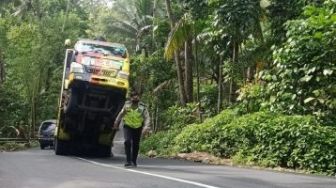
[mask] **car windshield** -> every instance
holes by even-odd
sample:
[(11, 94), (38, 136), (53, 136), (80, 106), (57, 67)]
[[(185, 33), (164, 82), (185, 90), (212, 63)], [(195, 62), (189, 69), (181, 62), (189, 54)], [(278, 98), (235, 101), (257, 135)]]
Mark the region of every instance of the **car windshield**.
[(47, 134), (51, 134), (53, 133), (56, 126), (57, 125), (53, 122), (43, 122), (39, 129), (39, 134), (42, 135)]
[(126, 49), (122, 47), (105, 46), (96, 44), (84, 43), (78, 43), (75, 47), (75, 49), (79, 52), (83, 53), (84, 52), (90, 52), (103, 53), (104, 55), (108, 55), (117, 56), (125, 58), (126, 56)]
[(43, 131), (46, 132), (50, 132), (54, 130), (55, 128), (55, 124), (51, 124)]
[(45, 130), (49, 128), (49, 127), (53, 127), (51, 125), (55, 124), (52, 122), (44, 122), (41, 126), (41, 130)]

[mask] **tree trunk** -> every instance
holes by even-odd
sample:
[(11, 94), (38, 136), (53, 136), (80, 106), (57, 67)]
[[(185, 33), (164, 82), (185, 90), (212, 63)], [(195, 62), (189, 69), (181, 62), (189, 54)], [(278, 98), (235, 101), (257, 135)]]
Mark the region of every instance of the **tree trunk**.
[(217, 113), (220, 113), (222, 106), (222, 58), (221, 56), (218, 64), (218, 89), (217, 104)]
[(249, 66), (247, 69), (247, 82), (250, 83), (253, 81), (254, 81), (254, 76), (257, 72), (257, 65), (252, 65), (254, 66)]
[(192, 102), (193, 100), (193, 77), (192, 72), (193, 74), (192, 54), (192, 47), (191, 40), (189, 40), (185, 42), (185, 79), (184, 86), (187, 99), (187, 102)]
[(35, 133), (37, 121), (38, 106), (37, 106), (40, 93), (42, 88), (43, 80), (43, 76), (44, 72), (43, 67), (42, 68), (41, 66), (39, 71), (37, 76), (36, 74), (36, 78), (33, 82), (31, 86), (32, 87), (31, 104), (31, 138), (35, 138)]
[(196, 100), (198, 104), (199, 117), (201, 124), (203, 121), (202, 115), (203, 111), (202, 106), (200, 98), (200, 78), (199, 67), (198, 50), (198, 44), (196, 36), (196, 34), (194, 34), (194, 38), (195, 44), (194, 48), (195, 52), (195, 54), (194, 58), (195, 56), (196, 72), (197, 81), (196, 88), (197, 86)]
[[(182, 106), (185, 106), (186, 104), (186, 96), (184, 88), (184, 81), (182, 68), (181, 64), (179, 60), (178, 52), (176, 49), (174, 53), (174, 59), (176, 64), (178, 83), (179, 81), (179, 88), (180, 102)], [(165, 0), (167, 13), (168, 17), (170, 21), (171, 30), (173, 30), (175, 25), (175, 19), (172, 12), (171, 5), (171, 1), (169, 0)]]
[(5, 78), (5, 74), (4, 67), (3, 61), (2, 63), (0, 59), (0, 85), (4, 82)]
[(249, 83), (251, 82), (252, 75), (251, 77), (252, 73), (251, 66), (249, 66), (248, 68), (247, 66), (246, 75), (246, 82)]
[(171, 1), (169, 0), (165, 0), (167, 13), (168, 17), (170, 21), (171, 28), (174, 28), (175, 24), (176, 21), (172, 12), (171, 5)]
[[(239, 48), (238, 44), (235, 40), (233, 43), (233, 49), (232, 60), (233, 66), (236, 66), (236, 62), (238, 58)], [(233, 88), (233, 75), (229, 76), (231, 77), (230, 82), (229, 100), (228, 100), (230, 105), (232, 104)]]
[(5, 71), (4, 64), (3, 55), (1, 49), (0, 50), (0, 85), (4, 82), (5, 78)]
[(154, 123), (155, 127), (154, 125), (154, 131), (157, 132), (159, 127), (158, 125), (159, 117), (159, 105), (156, 105), (155, 116), (155, 117), (154, 121), (155, 119)]
[[(48, 65), (44, 65), (47, 66), (47, 70), (45, 74), (46, 74), (45, 79), (45, 89), (46, 93), (48, 90), (49, 92), (50, 86), (52, 82), (53, 81), (51, 75), (54, 73), (52, 72), (53, 70), (52, 66)], [(52, 63), (51, 61), (50, 64)]]
[(33, 94), (31, 98), (31, 118), (30, 123), (31, 123), (30, 127), (31, 127), (30, 129), (29, 138), (34, 138), (35, 136), (35, 132), (36, 116), (36, 102), (35, 91), (33, 91)]
[[(157, 4), (157, 0), (153, 0), (153, 12), (152, 16), (153, 16), (152, 24), (154, 27), (155, 23), (156, 17)], [(154, 46), (156, 47), (154, 48), (159, 48), (157, 43), (155, 39), (155, 33), (153, 29), (152, 34), (153, 47)]]
[(66, 14), (64, 18), (63, 17), (64, 21), (63, 19), (62, 30), (61, 29), (62, 33), (64, 32), (68, 17), (69, 8), (70, 4), (70, 0), (68, 0), (67, 3), (65, 13)]
[(229, 86), (229, 93), (228, 102), (230, 106), (232, 102), (233, 87), (233, 81), (234, 80), (230, 79)]
[(185, 106), (187, 102), (186, 95), (184, 88), (184, 80), (183, 75), (182, 66), (180, 62), (179, 58), (176, 51), (175, 50), (174, 57), (176, 65), (177, 72), (177, 76), (179, 84), (179, 88), (180, 102), (182, 106)]

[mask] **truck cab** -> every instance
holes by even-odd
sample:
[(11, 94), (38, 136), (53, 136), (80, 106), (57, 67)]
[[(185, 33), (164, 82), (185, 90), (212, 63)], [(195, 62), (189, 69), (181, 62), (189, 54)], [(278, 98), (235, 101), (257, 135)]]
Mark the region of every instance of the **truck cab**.
[(99, 41), (89, 40), (82, 39), (77, 42), (70, 60), (70, 65), (68, 67), (67, 84), (64, 88), (69, 88), (69, 86), (75, 82), (86, 82), (98, 85), (103, 85), (109, 87), (113, 87), (121, 89), (127, 90), (129, 86), (129, 82), (128, 81), (130, 64), (129, 63), (129, 59), (126, 47), (122, 44)]

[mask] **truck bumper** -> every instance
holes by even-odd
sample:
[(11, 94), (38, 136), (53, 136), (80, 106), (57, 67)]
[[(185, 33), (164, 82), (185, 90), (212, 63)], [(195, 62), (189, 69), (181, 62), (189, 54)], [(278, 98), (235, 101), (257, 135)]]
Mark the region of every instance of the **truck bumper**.
[(129, 88), (129, 84), (128, 80), (119, 78), (114, 78), (101, 76), (85, 73), (72, 73), (69, 75), (69, 79), (67, 80), (65, 85), (65, 89), (68, 89), (70, 85), (71, 86), (73, 82), (87, 82), (87, 84), (95, 85), (100, 86), (111, 87), (128, 90)]

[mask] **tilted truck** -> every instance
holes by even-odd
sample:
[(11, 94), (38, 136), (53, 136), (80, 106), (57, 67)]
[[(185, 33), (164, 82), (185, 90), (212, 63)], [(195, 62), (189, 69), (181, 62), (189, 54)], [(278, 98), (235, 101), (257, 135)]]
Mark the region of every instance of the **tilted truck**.
[(93, 154), (101, 156), (110, 156), (113, 138), (115, 134), (115, 130), (113, 130), (113, 124), (116, 117), (124, 105), (126, 98), (126, 94), (129, 88), (129, 80), (128, 82), (130, 64), (127, 50), (124, 45), (115, 43), (85, 39), (81, 39), (75, 44), (75, 48), (66, 50), (66, 56), (64, 62), (62, 85), (59, 104), (57, 123), (55, 134), (55, 151), (56, 155), (79, 154)]

